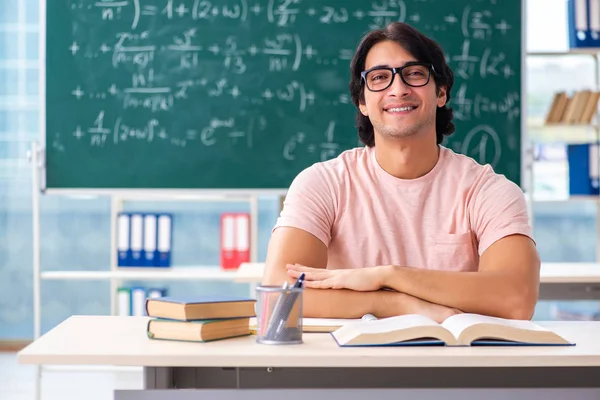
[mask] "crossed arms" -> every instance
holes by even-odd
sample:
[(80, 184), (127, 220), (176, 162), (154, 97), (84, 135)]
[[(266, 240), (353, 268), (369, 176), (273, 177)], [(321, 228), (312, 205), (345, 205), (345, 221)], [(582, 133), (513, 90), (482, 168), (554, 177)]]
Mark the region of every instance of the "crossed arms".
[(273, 232), (269, 245), (263, 284), (281, 285), (285, 280), (292, 283), (303, 271), (306, 275), (303, 310), (306, 317), (346, 318), (358, 318), (367, 313), (382, 317), (414, 313), (426, 315), (438, 321), (458, 312), (468, 312), (514, 319), (531, 319), (538, 297), (540, 260), (533, 241), (524, 235), (507, 236), (495, 242), (481, 255), (478, 272), (461, 272), (432, 270), (393, 265), (369, 266), (359, 269), (326, 270), (327, 260), (327, 249), (324, 243), (308, 232), (296, 228), (280, 227)]

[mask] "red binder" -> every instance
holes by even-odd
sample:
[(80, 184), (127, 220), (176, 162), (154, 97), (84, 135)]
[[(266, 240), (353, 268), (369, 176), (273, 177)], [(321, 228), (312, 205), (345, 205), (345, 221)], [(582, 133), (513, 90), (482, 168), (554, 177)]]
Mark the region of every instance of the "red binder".
[(250, 217), (249, 213), (223, 213), (220, 220), (221, 226), (220, 238), (221, 260), (221, 267), (224, 269), (236, 269), (244, 262), (249, 262), (250, 256)]
[(250, 261), (250, 223), (249, 225), (250, 215), (247, 213), (238, 213), (236, 216), (236, 239), (235, 243), (236, 253), (236, 268), (240, 266), (242, 263)]

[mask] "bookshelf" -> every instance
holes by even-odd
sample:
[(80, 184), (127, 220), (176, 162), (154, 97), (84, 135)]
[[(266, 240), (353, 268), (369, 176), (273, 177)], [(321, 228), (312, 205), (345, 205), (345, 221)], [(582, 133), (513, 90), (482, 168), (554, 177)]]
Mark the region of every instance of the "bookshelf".
[[(40, 150), (37, 142), (33, 142), (31, 154), (33, 188), (32, 192), (33, 252), (33, 288), (34, 340), (41, 336), (42, 309), (41, 304), (41, 282), (46, 280), (93, 281), (110, 281), (110, 309), (112, 315), (116, 315), (118, 306), (116, 300), (117, 289), (124, 281), (131, 280), (190, 281), (188, 280), (246, 283), (249, 287), (249, 295), (253, 297), (255, 288), (262, 278), (262, 265), (258, 263), (258, 196), (262, 194), (284, 194), (268, 190), (257, 192), (245, 192), (195, 191), (191, 190), (173, 191), (151, 191), (137, 190), (133, 191), (83, 190), (73, 190), (65, 189), (45, 192), (50, 195), (83, 195), (106, 196), (110, 197), (110, 264), (109, 268), (97, 271), (77, 269), (69, 269), (53, 271), (42, 271), (40, 253), (40, 195)], [(173, 265), (167, 268), (151, 267), (119, 267), (117, 253), (117, 216), (123, 209), (126, 201), (145, 202), (158, 202), (162, 201), (175, 203), (180, 202), (248, 202), (250, 210), (250, 262), (242, 264), (237, 270), (226, 270), (217, 265)]]
[[(537, 119), (529, 118), (526, 127), (529, 143), (533, 143), (530, 132), (536, 132), (537, 141), (544, 143), (559, 143), (570, 144), (600, 142), (600, 121), (598, 114), (599, 97), (592, 99), (592, 105), (588, 105), (587, 114), (583, 119), (577, 119), (568, 123), (554, 121), (548, 124), (548, 118), (557, 102), (556, 96), (549, 106), (543, 119)], [(593, 72), (588, 91), (593, 92), (600, 92), (600, 48), (579, 48), (556, 52), (525, 52), (526, 57), (561, 57), (586, 56), (591, 57), (593, 64)], [(531, 203), (575, 201), (587, 201), (594, 202), (596, 206), (596, 223), (600, 228), (600, 197), (591, 195), (581, 196), (567, 195), (567, 198), (559, 200), (534, 200), (535, 194), (531, 193)], [(600, 261), (600, 233), (596, 240), (596, 261)], [(583, 100), (579, 106), (586, 108)], [(533, 175), (533, 167), (529, 173)]]
[[(573, 116), (565, 115), (570, 111), (575, 110), (568, 110), (569, 104), (563, 104), (562, 115), (556, 116), (548, 122), (548, 117), (556, 105), (556, 103), (561, 101), (555, 97), (548, 110), (544, 120), (537, 120), (533, 122), (528, 121), (527, 126), (527, 130), (547, 130), (556, 135), (566, 131), (575, 132), (585, 132), (587, 137), (597, 140), (599, 139), (600, 125), (597, 118), (597, 110), (600, 98), (596, 97), (594, 98), (586, 97), (582, 92), (600, 92), (600, 73), (599, 68), (600, 48), (596, 49), (577, 49), (561, 52), (527, 52), (525, 57), (559, 57), (588, 56), (592, 58), (594, 66), (593, 82), (589, 89), (575, 91), (572, 96), (568, 96), (565, 92), (565, 97), (569, 97), (569, 103), (576, 99), (579, 103), (574, 106), (579, 109), (580, 115)], [(568, 141), (568, 137), (564, 137), (565, 141)]]
[[(255, 283), (259, 282), (262, 276), (259, 270), (254, 273), (251, 271), (246, 272), (242, 265), (239, 269), (229, 271), (223, 270), (218, 266), (201, 266), (175, 267), (171, 267), (167, 269), (135, 268), (121, 268), (115, 271), (45, 271), (41, 272), (40, 276), (42, 280), (108, 280), (112, 279), (121, 280), (163, 280), (167, 281), (186, 280), (227, 281), (241, 283)], [(250, 295), (254, 295), (254, 288), (250, 287)]]

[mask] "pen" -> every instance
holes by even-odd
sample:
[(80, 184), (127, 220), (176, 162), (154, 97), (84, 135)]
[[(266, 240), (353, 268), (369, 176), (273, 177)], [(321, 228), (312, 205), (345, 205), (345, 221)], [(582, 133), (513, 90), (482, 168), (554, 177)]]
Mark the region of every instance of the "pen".
[[(287, 323), (287, 320), (296, 300), (298, 293), (293, 293), (284, 291), (280, 296), (273, 310), (265, 336), (267, 339), (276, 341), (281, 340)], [(297, 289), (302, 287), (304, 280), (306, 274), (302, 273), (291, 288), (293, 289)], [(286, 281), (281, 289), (288, 289), (290, 284)]]
[(304, 283), (305, 273), (302, 273), (298, 278), (294, 285), (293, 284), (293, 288), (298, 288), (302, 287), (303, 283)]
[[(289, 284), (286, 280), (281, 288), (284, 290), (280, 295), (275, 303), (270, 315), (268, 317), (268, 323), (265, 319), (265, 323), (267, 324), (266, 331), (264, 334), (265, 337), (268, 338), (272, 336), (278, 322), (276, 319), (280, 313), (286, 296), (285, 289), (289, 289)], [(266, 314), (263, 318), (267, 317)]]

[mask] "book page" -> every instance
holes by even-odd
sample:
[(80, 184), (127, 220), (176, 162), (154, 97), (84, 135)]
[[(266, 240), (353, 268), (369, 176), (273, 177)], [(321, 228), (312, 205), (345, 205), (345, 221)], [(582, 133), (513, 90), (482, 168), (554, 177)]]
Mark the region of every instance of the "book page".
[(409, 328), (423, 326), (439, 325), (436, 321), (424, 316), (415, 314), (408, 314), (410, 315), (405, 315), (374, 320), (363, 321), (351, 324), (353, 327), (363, 333), (374, 333), (385, 332)]
[(548, 331), (548, 329), (526, 320), (514, 320), (488, 316), (477, 314), (470, 314), (467, 313), (463, 314), (454, 315), (446, 319), (441, 325), (448, 329), (457, 339), (464, 330), (474, 325), (481, 324), (492, 324), (508, 326), (516, 329), (536, 331)]

